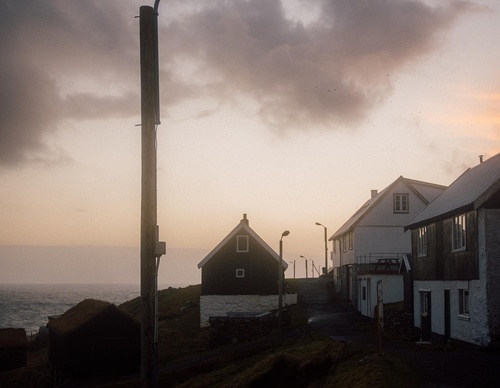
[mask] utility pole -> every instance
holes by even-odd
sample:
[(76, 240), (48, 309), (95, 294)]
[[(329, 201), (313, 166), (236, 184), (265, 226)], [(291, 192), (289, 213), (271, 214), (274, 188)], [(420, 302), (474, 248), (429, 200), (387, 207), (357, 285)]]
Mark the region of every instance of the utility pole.
[(147, 6), (140, 6), (140, 59), (141, 81), (141, 238), (140, 260), (141, 276), (141, 387), (152, 387), (156, 382), (154, 370), (155, 350), (155, 304), (157, 261), (164, 252), (165, 246), (158, 241), (157, 224), (157, 183), (156, 126), (159, 122), (159, 91), (157, 25), (157, 8), (159, 0), (157, 0), (154, 8)]

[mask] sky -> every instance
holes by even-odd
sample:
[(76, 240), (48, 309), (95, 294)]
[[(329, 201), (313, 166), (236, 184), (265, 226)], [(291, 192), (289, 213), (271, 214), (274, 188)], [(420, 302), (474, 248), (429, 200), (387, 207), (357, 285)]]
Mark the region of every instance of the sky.
[[(324, 229), (315, 222), (326, 225), (329, 237), (370, 197), (370, 189), (382, 190), (400, 176), (448, 186), (466, 169), (500, 152), (500, 2), (493, 0), (450, 1), (412, 0), (284, 0), (220, 1), (162, 0), (159, 6), (159, 41), (161, 124), (157, 129), (158, 221), (161, 239), (168, 245), (160, 267), (160, 284), (198, 284), (201, 278), (197, 265), (247, 214), (252, 228), (277, 252), (282, 231), (291, 231), (284, 241), (284, 260), (296, 263), (297, 276), (304, 276), (305, 258), (324, 264)], [(0, 7), (0, 283), (48, 283), (139, 282), (140, 208), (141, 193), (139, 7), (155, 3), (130, 0), (3, 0)]]

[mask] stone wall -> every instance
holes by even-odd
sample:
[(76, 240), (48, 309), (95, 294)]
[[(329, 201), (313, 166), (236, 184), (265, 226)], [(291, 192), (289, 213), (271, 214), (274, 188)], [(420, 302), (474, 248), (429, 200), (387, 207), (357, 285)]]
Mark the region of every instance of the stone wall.
[[(278, 308), (278, 295), (202, 295), (200, 298), (200, 327), (206, 327), (210, 326), (209, 319), (212, 316), (226, 316), (230, 313), (251, 313), (258, 314), (274, 310)], [(283, 306), (288, 305), (292, 305), (297, 303), (297, 294), (283, 294)]]

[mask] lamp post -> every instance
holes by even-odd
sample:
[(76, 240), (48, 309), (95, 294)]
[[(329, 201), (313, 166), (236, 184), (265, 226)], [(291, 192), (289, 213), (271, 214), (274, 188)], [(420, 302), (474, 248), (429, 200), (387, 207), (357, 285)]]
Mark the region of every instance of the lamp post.
[(308, 271), (307, 258), (305, 256), (301, 255), (300, 256), (300, 257), (305, 259), (305, 264), (306, 280), (308, 277)]
[(324, 228), (324, 234), (325, 252), (325, 274), (327, 273), (328, 263), (328, 256), (327, 237), (327, 227), (318, 222), (315, 223), (315, 224)]
[(279, 293), (278, 324), (279, 330), (281, 330), (282, 324), (282, 309), (283, 287), (283, 241), (282, 243), (283, 237), (288, 236), (290, 232), (286, 229), (282, 234), (279, 243), (279, 256), (280, 260), (279, 265), (279, 276), (278, 281)]

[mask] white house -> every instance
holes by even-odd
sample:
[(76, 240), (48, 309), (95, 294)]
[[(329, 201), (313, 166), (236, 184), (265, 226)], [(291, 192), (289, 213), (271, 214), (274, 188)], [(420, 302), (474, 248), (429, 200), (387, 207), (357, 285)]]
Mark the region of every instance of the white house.
[(377, 190), (372, 190), (370, 199), (363, 204), (329, 239), (332, 243), (332, 258), (334, 282), (338, 293), (351, 301), (363, 315), (373, 317), (376, 304), (376, 286), (378, 281), (382, 279), (384, 291), (384, 303), (403, 301), (404, 295), (403, 275), (401, 270), (404, 263), (411, 264), (411, 237), (409, 233), (404, 234), (404, 226), (427, 205), (444, 191), (445, 186), (409, 179), (401, 176), (379, 193)]
[(447, 190), (406, 225), (411, 230), (414, 274), (414, 323), (423, 341), (449, 341), (458, 340), (482, 346), (488, 346), (500, 343), (500, 153), (468, 170), (452, 183)]

